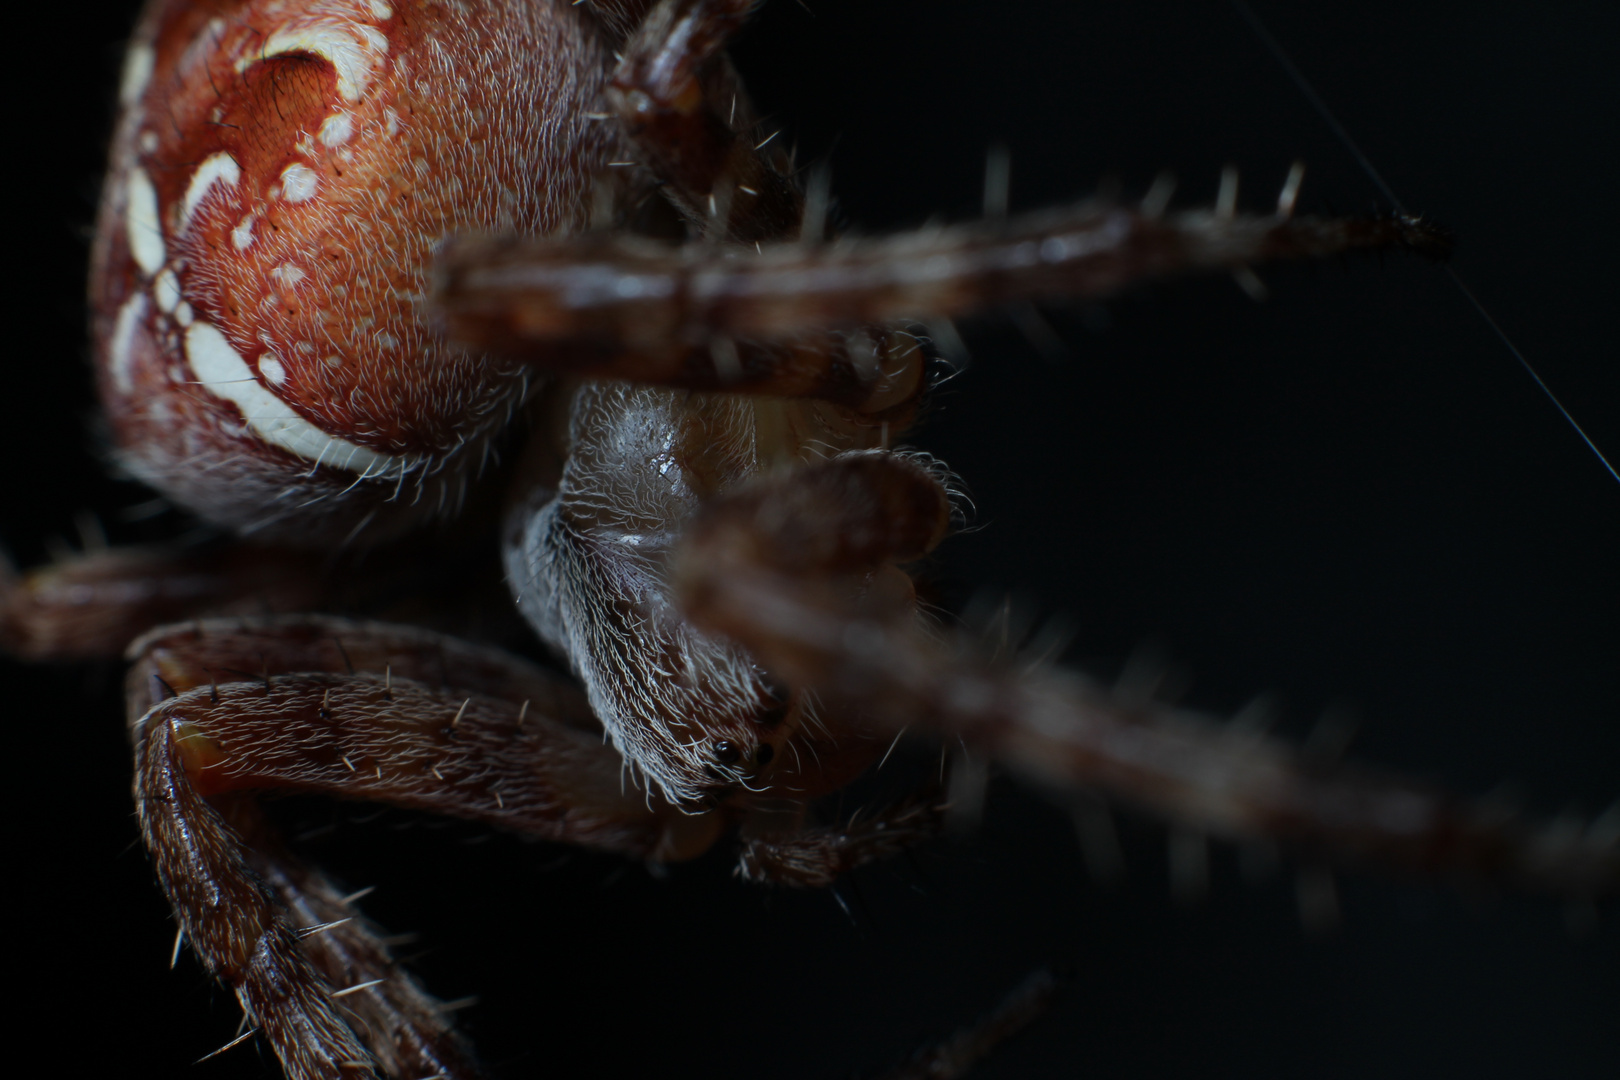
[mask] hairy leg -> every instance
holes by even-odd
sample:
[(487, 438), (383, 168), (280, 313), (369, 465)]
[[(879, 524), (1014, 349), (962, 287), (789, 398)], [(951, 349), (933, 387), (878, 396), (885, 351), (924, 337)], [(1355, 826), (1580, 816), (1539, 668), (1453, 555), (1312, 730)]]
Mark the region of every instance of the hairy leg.
[[(280, 964), (281, 985), (293, 990), (310, 988), (312, 974), (328, 989), (345, 1032), (329, 1026), (331, 1036), (346, 1040), (357, 1033), (358, 1047), (347, 1045), (329, 1058), (364, 1061), (368, 1052), (377, 1069), (389, 1077), (442, 1077), (452, 1080), (479, 1075), (471, 1048), (458, 1036), (441, 1006), (390, 954), (380, 930), (365, 919), (352, 901), (321, 871), (293, 855), (250, 797), (220, 799), (218, 807), (225, 822), (241, 841), (241, 867), (260, 886), (275, 909), (274, 929), (263, 937), (253, 959), (273, 973)], [(319, 1060), (319, 1051), (307, 1051), (313, 1026), (277, 1039), (274, 1032), (287, 1029), (290, 1017), (318, 1003), (301, 1003), (296, 1011), (275, 1000), (248, 1010), (278, 1050), (294, 1041), (306, 1050), (305, 1057)], [(292, 929), (307, 968), (301, 965), (281, 933), (282, 924)]]
[(776, 239), (799, 232), (803, 204), (785, 148), (755, 138), (752, 108), (723, 50), (756, 5), (755, 0), (664, 0), (651, 10), (626, 43), (606, 94), (610, 105), (643, 161), (664, 182), (666, 195), (689, 219), (742, 242)]
[(1223, 209), (1164, 215), (1155, 207), (1095, 203), (1006, 221), (989, 221), (823, 245), (780, 243), (752, 250), (719, 250), (698, 244), (676, 249), (633, 238), (585, 237), (523, 240), (464, 240), (448, 246), (440, 265), (435, 302), (448, 333), (469, 345), (558, 370), (671, 386), (824, 398), (867, 409), (893, 392), (898, 377), (888, 373), (911, 339), (897, 330), (907, 322), (949, 319), (1027, 302), (1102, 297), (1143, 282), (1189, 273), (1225, 270), (1246, 275), (1251, 263), (1320, 258), (1355, 250), (1405, 249), (1440, 257), (1450, 248), (1446, 234), (1419, 219), (1401, 217), (1351, 219), (1293, 218), (1285, 205), (1273, 216), (1241, 215)]
[(325, 594), (319, 558), (310, 554), (240, 545), (215, 544), (201, 547), (122, 548), (84, 554), (20, 574), (0, 565), (0, 650), (30, 661), (76, 661), (119, 658), (134, 636), (154, 625), (202, 613), (253, 613), (304, 610), (317, 605)]
[(900, 802), (854, 818), (838, 826), (796, 827), (784, 832), (750, 836), (746, 819), (736, 874), (754, 883), (800, 887), (830, 887), (843, 875), (860, 866), (893, 857), (940, 834), (946, 808), (943, 789), (931, 783)]
[(503, 610), (507, 594), (478, 529), (483, 520), (475, 512), (453, 530), (428, 539), (414, 538), (382, 548), (313, 552), (225, 539), (91, 550), (18, 573), (0, 557), (0, 651), (37, 663), (120, 659), (134, 638), (155, 626), (203, 617), (264, 616), (333, 609), (382, 613), (391, 620), (427, 623), (452, 633), (477, 627), (482, 634), (501, 632), (490, 625), (490, 612)]
[(570, 684), (510, 657), (411, 629), (302, 616), (252, 624), (220, 620), (158, 630), (138, 643), (130, 681), (139, 824), (186, 938), (211, 971), (234, 989), (254, 1027), (267, 1038), (294, 1080), (363, 1075), (374, 1061), (393, 1077), (472, 1076), (472, 1065), (430, 999), (396, 967), (379, 937), (323, 877), (286, 851), (252, 800), (263, 790), (317, 792), (445, 813), (536, 836), (657, 859), (685, 858), (706, 848), (721, 826), (715, 817), (689, 817), (656, 799), (620, 788), (620, 758), (601, 745), (582, 697)]
[(944, 531), (945, 498), (933, 476), (904, 460), (871, 453), (810, 467), (714, 503), (693, 526), (676, 571), (679, 592), (693, 621), (743, 642), (779, 677), (834, 704), (851, 703), (895, 728), (914, 726), (957, 738), (1057, 791), (1095, 790), (1173, 821), (1190, 834), (1279, 843), (1315, 859), (1498, 882), (1577, 898), (1620, 895), (1620, 808), (1585, 826), (1532, 826), (1485, 805), (1474, 805), (1416, 783), (1324, 759), (1248, 728), (1113, 692), (1072, 673), (1041, 666), (1022, 671), (989, 661), (966, 643), (938, 640), (920, 627), (901, 593), (885, 585), (896, 563), (922, 556)]

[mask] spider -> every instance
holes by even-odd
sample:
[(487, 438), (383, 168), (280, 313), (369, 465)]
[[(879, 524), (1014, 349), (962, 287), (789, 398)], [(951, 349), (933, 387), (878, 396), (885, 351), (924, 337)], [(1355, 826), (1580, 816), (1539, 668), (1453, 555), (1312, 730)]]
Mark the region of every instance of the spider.
[[(1264, 683), (1269, 672), (1264, 672), (1256, 677), (1244, 677), (1244, 674), (1226, 676), (1226, 687), (1230, 687), (1230, 693), (1238, 694), (1251, 689), (1254, 683)], [(1026, 379), (1046, 379), (1050, 377), (1059, 381), (1060, 386), (1066, 378), (1062, 371), (1056, 372), (1046, 372), (1041, 369), (1035, 368), (1031, 368), (1024, 372)], [(951, 410), (945, 411), (935, 422), (936, 427), (945, 424), (953, 423), (954, 419), (953, 415), (961, 415), (962, 411), (966, 411), (967, 403), (961, 403), (961, 405), (951, 405)], [(1220, 665), (1205, 660), (1203, 656), (1194, 664), (1201, 674), (1220, 669)], [(1006, 581), (1006, 570), (1000, 570), (1000, 573), (978, 573), (977, 577), (981, 580), (995, 580)], [(1216, 301), (1209, 305), (1211, 310), (1218, 314), (1221, 310), (1227, 306), (1235, 306), (1230, 300), (1226, 300), (1225, 296), (1221, 296), (1220, 300)], [(1104, 648), (1119, 648), (1119, 638), (1108, 638), (1108, 641), (1113, 641), (1112, 645), (1105, 644)], [(996, 529), (991, 529), (990, 533), (985, 534), (989, 539), (997, 529), (1001, 529), (1005, 533), (1011, 533), (1012, 529), (1005, 529), (1000, 525), (996, 525)], [(1261, 315), (1267, 319), (1277, 319), (1278, 315), (1275, 311), (1268, 311)], [(995, 377), (990, 372), (980, 371), (974, 372), (974, 377)], [(787, 925), (791, 920), (790, 916), (782, 915), (781, 920), (782, 925)], [(1200, 338), (1203, 335), (1213, 335), (1213, 330), (1200, 330)], [(1072, 604), (1066, 604), (1066, 606), (1076, 609), (1081, 609), (1082, 605), (1075, 602)], [(1444, 753), (1435, 753), (1435, 759), (1446, 759)], [(980, 489), (980, 484), (975, 483), (975, 490), (978, 494), (983, 495), (983, 493)], [(1550, 785), (1549, 790), (1563, 790), (1556, 784)], [(1337, 691), (1344, 689), (1339, 685), (1336, 685), (1331, 689)], [(1523, 769), (1518, 769), (1518, 767), (1513, 767), (1512, 771), (1523, 773)], [(1498, 766), (1497, 772), (1503, 771), (1507, 766)], [(1174, 303), (1174, 301), (1155, 301), (1155, 303)], [(988, 364), (981, 363), (979, 368), (988, 368)], [(948, 455), (948, 457), (961, 458), (963, 455)], [(1383, 753), (1383, 758), (1393, 758), (1387, 753)], [(1183, 497), (1184, 492), (1178, 492), (1178, 497)], [(1189, 319), (1193, 316), (1177, 316)], [(1481, 777), (1482, 781), (1490, 778), (1488, 777)], [(1051, 484), (1050, 478), (1044, 483)], [(1196, 304), (1200, 302), (1195, 300), (1190, 302)], [(1027, 529), (1017, 529), (1017, 531), (1027, 531)], [(1199, 308), (1200, 314), (1202, 314), (1202, 308)], [(1340, 683), (1346, 682), (1341, 678)], [(1193, 287), (1195, 292), (1198, 287)], [(1047, 508), (1049, 514), (1051, 508)], [(1050, 517), (1044, 519), (1050, 521)], [(1158, 164), (1158, 162), (1153, 162), (1153, 164)], [(781, 899), (778, 904), (782, 904)], [(1017, 162), (1016, 158), (1013, 162)], [(1236, 704), (1235, 700), (1232, 704)]]

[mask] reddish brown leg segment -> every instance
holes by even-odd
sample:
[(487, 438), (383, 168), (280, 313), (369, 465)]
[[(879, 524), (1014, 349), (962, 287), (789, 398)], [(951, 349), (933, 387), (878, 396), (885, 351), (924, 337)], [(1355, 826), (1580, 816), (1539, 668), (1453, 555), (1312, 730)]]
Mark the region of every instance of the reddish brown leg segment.
[(704, 314), (686, 309), (693, 296), (668, 296), (646, 304), (624, 304), (609, 296), (587, 296), (599, 287), (612, 290), (683, 288), (668, 272), (683, 256), (650, 242), (591, 236), (540, 243), (521, 239), (472, 239), (452, 242), (444, 255), (437, 294), (440, 320), (447, 334), (476, 348), (562, 374), (598, 379), (619, 379), (685, 389), (817, 398), (873, 413), (905, 403), (921, 392), (925, 355), (916, 337), (902, 328), (875, 324), (846, 329), (803, 329), (785, 323), (770, 334), (737, 337), (721, 322), (703, 325)]
[(917, 383), (901, 362), (915, 347), (897, 328), (915, 320), (959, 317), (1014, 303), (1107, 296), (1138, 283), (1196, 271), (1246, 268), (1250, 263), (1323, 257), (1352, 250), (1402, 248), (1442, 256), (1450, 243), (1440, 231), (1414, 218), (1322, 219), (1188, 213), (1166, 218), (1128, 207), (1097, 204), (1062, 212), (823, 245), (775, 244), (749, 252), (690, 245), (677, 249), (634, 238), (587, 237), (523, 240), (465, 240), (448, 246), (439, 265), (435, 302), (447, 333), (470, 346), (572, 373), (696, 389), (725, 389), (823, 398), (868, 409)]
[(0, 650), (30, 661), (75, 661), (118, 658), (136, 635), (157, 624), (199, 613), (294, 611), (316, 606), (324, 593), (318, 559), (307, 554), (240, 545), (201, 548), (124, 548), (87, 554), (17, 575), (0, 566)]
[(965, 644), (943, 644), (921, 631), (907, 605), (889, 600), (863, 570), (918, 556), (928, 547), (925, 506), (944, 500), (932, 478), (904, 460), (871, 455), (807, 469), (714, 504), (693, 527), (676, 576), (691, 619), (744, 642), (779, 677), (897, 727), (913, 726), (957, 737), (1039, 782), (1060, 789), (1096, 789), (1204, 834), (1277, 841), (1317, 858), (1502, 882), (1579, 898), (1620, 895), (1620, 811), (1612, 811), (1588, 827), (1536, 827), (1411, 782), (1318, 760), (1274, 739), (1167, 706), (1126, 700), (1075, 674), (1047, 668), (1018, 672), (990, 663)]
[(765, 152), (745, 133), (752, 120), (751, 110), (723, 50), (755, 5), (755, 0), (664, 0), (651, 11), (626, 45), (606, 94), (620, 122), (653, 172), (665, 182), (667, 195), (694, 221), (723, 218), (729, 237), (747, 242), (797, 235), (803, 206), (785, 151), (779, 145)]
[[(160, 630), (142, 641), (132, 683), (132, 711), (139, 711), (143, 683), (168, 696), (135, 721), (136, 793), (141, 829), (186, 938), (210, 970), (234, 989), (252, 1024), (268, 1039), (294, 1080), (363, 1075), (374, 1061), (392, 1077), (473, 1076), (470, 1060), (431, 1001), (392, 961), (380, 939), (322, 877), (286, 852), (251, 800), (258, 789), (318, 792), (446, 813), (537, 836), (658, 859), (687, 857), (705, 848), (721, 826), (715, 818), (687, 817), (658, 801), (620, 787), (620, 759), (582, 726), (589, 714), (574, 688), (516, 660), (414, 630), (307, 617), (270, 621), (247, 629), (225, 620)], [(507, 701), (479, 692), (487, 687), (533, 691), (522, 701)], [(347, 672), (355, 660), (384, 659), (383, 670)], [(269, 666), (271, 656), (307, 667), (289, 675)]]
[(945, 809), (942, 789), (932, 785), (900, 803), (857, 818), (843, 825), (802, 829), (783, 835), (745, 836), (737, 869), (739, 876), (755, 883), (800, 887), (828, 887), (849, 871), (868, 863), (888, 859), (939, 834)]
[(244, 839), (243, 855), (248, 867), (273, 892), (286, 920), (295, 928), (305, 955), (327, 986), (341, 993), (342, 988), (364, 987), (339, 998), (343, 1018), (373, 1056), (384, 1076), (458, 1078), (478, 1074), (471, 1048), (459, 1037), (436, 1000), (390, 956), (378, 928), (368, 923), (324, 874), (290, 854), (250, 801), (241, 798), (230, 809), (229, 822)]
[(1071, 210), (1036, 214), (1006, 222), (983, 222), (821, 245), (774, 244), (756, 251), (718, 250), (695, 244), (674, 248), (634, 238), (584, 237), (514, 241), (466, 241), (450, 246), (441, 259), (436, 300), (451, 331), (472, 344), (512, 345), (508, 338), (635, 348), (670, 340), (791, 340), (814, 330), (973, 314), (1012, 302), (1103, 297), (1144, 282), (1192, 272), (1238, 268), (1253, 263), (1320, 258), (1355, 250), (1404, 249), (1439, 258), (1450, 250), (1446, 234), (1418, 219), (1401, 217), (1352, 219), (1292, 218), (1191, 212), (1163, 218), (1124, 205), (1086, 204)]

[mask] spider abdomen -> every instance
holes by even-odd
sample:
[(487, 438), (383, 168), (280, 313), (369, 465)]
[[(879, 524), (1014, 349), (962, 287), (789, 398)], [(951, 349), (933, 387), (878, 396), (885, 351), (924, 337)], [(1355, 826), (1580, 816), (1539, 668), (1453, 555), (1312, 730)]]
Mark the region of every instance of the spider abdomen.
[(166, 0), (151, 5), (136, 32), (123, 82), (122, 111), (99, 221), (92, 292), (101, 391), (120, 457), (130, 471), (223, 526), (308, 541), (345, 533), (370, 520), (372, 536), (392, 531), (434, 509), (453, 508), (490, 439), (525, 395), (525, 376), (444, 344), (425, 327), (420, 308), (432, 252), (452, 232), (550, 233), (577, 226), (583, 187), (609, 156), (611, 130), (586, 118), (604, 75), (596, 39), (565, 7), (495, 2), (454, 9), (367, 2), (195, 4)]

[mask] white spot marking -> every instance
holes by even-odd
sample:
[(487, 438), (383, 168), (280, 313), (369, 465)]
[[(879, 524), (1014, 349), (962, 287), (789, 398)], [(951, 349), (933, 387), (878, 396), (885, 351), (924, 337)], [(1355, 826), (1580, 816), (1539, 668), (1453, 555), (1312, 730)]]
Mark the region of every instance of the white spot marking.
[(343, 26), (322, 25), (280, 30), (272, 34), (261, 49), (252, 51), (237, 62), (238, 71), (244, 70), (259, 60), (290, 53), (305, 52), (312, 53), (328, 61), (336, 71), (338, 92), (348, 102), (358, 101), (365, 89), (374, 68), (380, 65), (388, 47), (386, 36), (374, 28), (351, 23)]
[(327, 117), (323, 122), (318, 133), (319, 142), (328, 147), (337, 147), (347, 142), (353, 134), (353, 120), (349, 113), (337, 112)]
[(245, 250), (253, 243), (254, 237), (253, 229), (255, 222), (254, 216), (251, 212), (243, 218), (232, 231), (231, 236), (233, 246), (240, 251)]
[(115, 386), (121, 394), (128, 395), (133, 392), (132, 365), (134, 337), (140, 328), (147, 312), (147, 299), (145, 294), (138, 292), (126, 301), (117, 315), (109, 349), (109, 363)]
[(260, 373), (271, 385), (282, 386), (286, 380), (286, 372), (284, 366), (274, 354), (268, 352), (261, 355), (257, 362)]
[(290, 263), (284, 263), (275, 267), (269, 272), (269, 276), (279, 282), (284, 286), (290, 288), (307, 277), (306, 271), (295, 265)]
[(217, 152), (204, 160), (194, 172), (183, 199), (179, 230), (184, 232), (196, 210), (216, 182), (222, 183), (227, 189), (234, 188), (240, 179), (240, 169), (232, 156), (225, 152)]
[(397, 135), (400, 127), (399, 114), (392, 108), (385, 108), (384, 113), (385, 129), (386, 134), (390, 137)]
[(315, 194), (318, 184), (318, 174), (306, 165), (295, 163), (284, 169), (281, 175), (281, 194), (286, 201), (296, 203), (305, 201)]
[(294, 411), (289, 405), (258, 382), (241, 356), (220, 331), (210, 323), (198, 321), (188, 329), (185, 339), (185, 352), (195, 377), (215, 395), (235, 405), (248, 425), (261, 439), (317, 464), (323, 464), (372, 477), (401, 475), (412, 464), (408, 458), (383, 454), (329, 435)]
[(393, 11), (389, 5), (381, 0), (371, 0), (370, 5), (370, 9), (374, 17), (380, 21), (385, 21), (393, 17)]
[(176, 322), (182, 327), (188, 327), (192, 324), (194, 316), (192, 307), (188, 302), (181, 300), (177, 306), (174, 315)]
[(166, 313), (173, 313), (181, 300), (181, 290), (176, 276), (171, 268), (166, 267), (158, 274), (153, 286), (153, 294), (159, 309)]
[(126, 182), (126, 199), (125, 218), (128, 240), (133, 257), (147, 275), (155, 274), (165, 263), (165, 246), (161, 229), (157, 192), (143, 169), (136, 167), (131, 169)]
[(126, 108), (136, 106), (150, 82), (154, 67), (155, 53), (150, 45), (138, 43), (131, 46), (126, 55), (121, 78), (119, 96), (120, 103)]
[(157, 149), (159, 141), (155, 132), (151, 130), (143, 130), (138, 137), (138, 144), (140, 151), (144, 154), (151, 154)]

